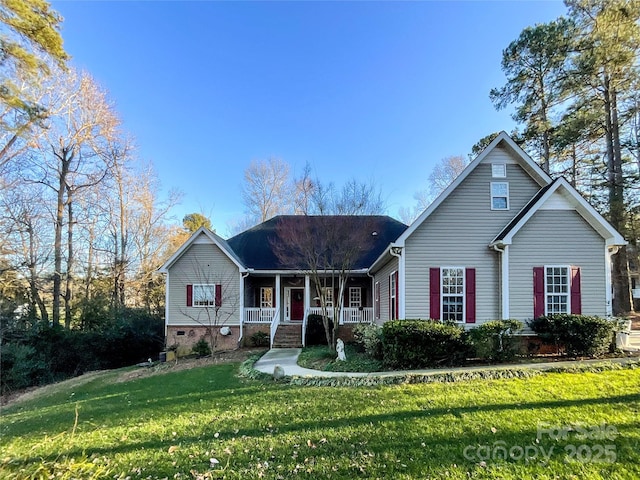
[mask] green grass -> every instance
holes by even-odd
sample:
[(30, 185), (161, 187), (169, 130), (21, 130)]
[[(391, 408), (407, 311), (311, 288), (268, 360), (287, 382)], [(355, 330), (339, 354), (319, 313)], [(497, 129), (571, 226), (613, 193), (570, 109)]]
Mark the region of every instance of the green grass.
[(298, 359), (298, 365), (308, 368), (326, 371), (347, 372), (374, 372), (384, 370), (382, 362), (371, 358), (363, 353), (358, 351), (354, 346), (347, 344), (345, 348), (346, 361), (336, 361), (337, 354), (329, 349), (327, 346), (317, 346), (307, 347), (303, 349)]
[[(68, 384), (3, 410), (0, 428), (0, 478), (210, 479), (367, 478), (414, 479), (438, 478), (563, 479), (640, 479), (640, 368), (590, 373), (549, 373), (526, 379), (491, 380), (370, 387), (307, 387), (237, 378), (238, 364), (203, 367), (118, 383), (119, 371), (96, 375), (85, 383)], [(566, 439), (557, 441), (544, 434), (536, 444), (537, 427), (544, 423), (558, 426), (579, 425), (590, 427), (605, 425), (617, 429), (613, 439), (581, 438), (571, 431)], [(497, 445), (516, 448), (554, 450), (549, 459), (486, 459), (483, 465), (477, 455)], [(574, 445), (584, 460), (608, 446), (608, 462), (564, 461)]]

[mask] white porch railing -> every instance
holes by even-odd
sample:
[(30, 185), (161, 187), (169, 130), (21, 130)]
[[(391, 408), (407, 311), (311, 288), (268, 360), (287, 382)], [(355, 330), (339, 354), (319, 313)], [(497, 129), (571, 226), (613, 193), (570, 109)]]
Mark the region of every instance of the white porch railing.
[(368, 323), (373, 323), (373, 307), (346, 307), (342, 309), (341, 324)]
[[(343, 307), (339, 320), (339, 324), (369, 323), (373, 323), (373, 307)], [(306, 317), (311, 314), (322, 315), (323, 313), (321, 307), (312, 307), (308, 309)], [(334, 317), (332, 308), (327, 308), (327, 314), (330, 318)]]
[[(313, 315), (311, 314), (323, 316), (323, 311), (322, 307), (310, 307), (308, 310), (308, 315)], [(333, 308), (331, 307), (327, 307), (326, 309), (326, 313), (328, 317), (333, 318)]]
[(270, 324), (270, 348), (272, 348), (277, 329), (280, 322), (279, 321), (280, 314), (279, 313), (279, 309), (275, 309), (275, 312)]
[(270, 323), (275, 315), (277, 309), (273, 308), (266, 308), (253, 307), (249, 308), (244, 308), (244, 323)]

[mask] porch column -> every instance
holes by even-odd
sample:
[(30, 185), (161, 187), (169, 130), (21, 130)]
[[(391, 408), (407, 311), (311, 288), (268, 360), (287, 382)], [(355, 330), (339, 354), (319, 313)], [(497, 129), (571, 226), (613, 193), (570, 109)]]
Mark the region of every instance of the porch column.
[(275, 309), (281, 319), (282, 317), (280, 312), (281, 298), (281, 275), (277, 273), (276, 277), (275, 294)]
[(245, 276), (241, 271), (240, 275), (239, 290), (240, 294), (239, 303), (239, 309), (240, 315), (239, 322), (241, 326), (242, 331), (242, 325), (244, 322), (244, 317), (245, 289), (244, 290), (245, 284)]
[(307, 312), (311, 305), (310, 288), (310, 279), (309, 275), (305, 275), (305, 286), (304, 307), (305, 317)]

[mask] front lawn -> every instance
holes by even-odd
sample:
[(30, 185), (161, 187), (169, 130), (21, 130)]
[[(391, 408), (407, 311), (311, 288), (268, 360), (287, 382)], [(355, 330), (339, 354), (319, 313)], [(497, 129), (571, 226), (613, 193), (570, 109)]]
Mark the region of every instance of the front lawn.
[(209, 366), (126, 381), (119, 371), (96, 375), (87, 382), (51, 390), (44, 396), (21, 402), (1, 411), (0, 478), (210, 479), (367, 478), (419, 479), (431, 478), (570, 479), (640, 479), (640, 367), (593, 373), (549, 373), (526, 379), (493, 380), (372, 387), (305, 387), (237, 378), (238, 364)]
[(340, 361), (336, 360), (337, 354), (326, 346), (313, 346), (304, 348), (298, 358), (298, 364), (303, 367), (317, 370), (341, 372), (375, 372), (384, 370), (382, 362), (374, 359), (359, 351), (352, 344), (346, 344), (345, 349), (346, 361)]

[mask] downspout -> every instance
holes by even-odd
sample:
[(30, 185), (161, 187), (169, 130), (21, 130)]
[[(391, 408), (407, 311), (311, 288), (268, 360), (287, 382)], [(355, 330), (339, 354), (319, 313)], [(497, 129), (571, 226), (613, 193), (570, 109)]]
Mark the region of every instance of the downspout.
[(502, 249), (498, 244), (491, 245), (495, 251), (500, 253), (501, 283), (500, 281), (501, 291), (501, 316), (504, 321), (510, 317), (509, 307), (509, 266), (508, 245), (502, 245)]
[(612, 292), (612, 256), (618, 252), (620, 247), (617, 245), (605, 245), (605, 280), (606, 284), (605, 295), (605, 314), (608, 318), (613, 315), (612, 310), (613, 290)]
[(166, 344), (168, 340), (169, 313), (170, 306), (169, 303), (169, 289), (170, 291), (169, 282), (169, 271), (167, 268), (166, 272), (165, 289), (165, 317), (164, 324), (165, 348), (169, 347)]
[(238, 348), (240, 348), (242, 343), (243, 336), (244, 316), (244, 308), (245, 288), (244, 290), (245, 284), (244, 279), (247, 278), (250, 272), (247, 271), (241, 274), (240, 283), (240, 332), (238, 340)]

